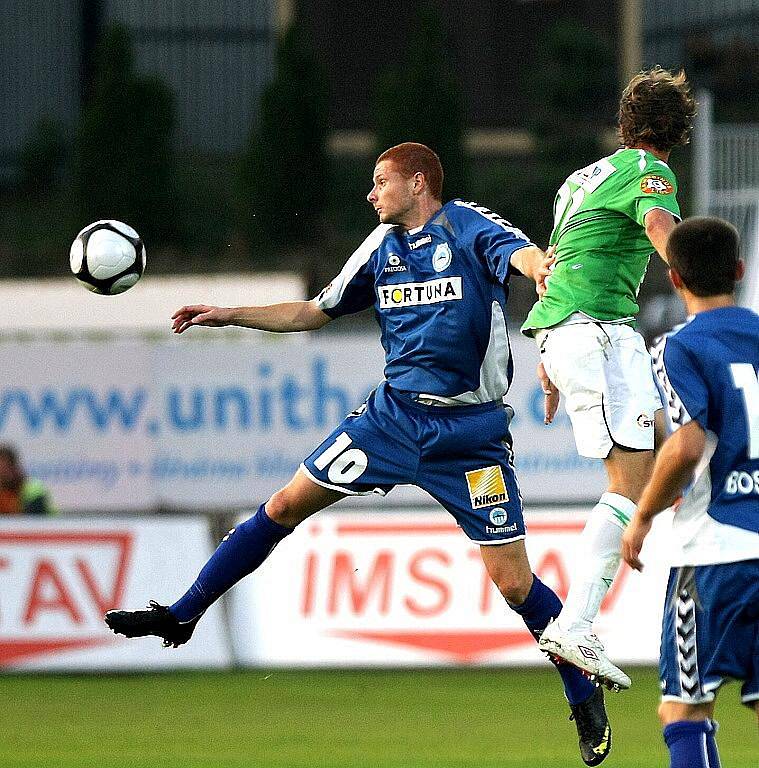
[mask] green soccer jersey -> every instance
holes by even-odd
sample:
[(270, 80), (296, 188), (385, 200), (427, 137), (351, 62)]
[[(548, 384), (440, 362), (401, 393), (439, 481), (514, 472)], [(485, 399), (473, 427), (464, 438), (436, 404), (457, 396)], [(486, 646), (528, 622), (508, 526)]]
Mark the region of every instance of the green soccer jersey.
[(556, 246), (556, 261), (543, 298), (533, 306), (522, 329), (526, 334), (558, 324), (575, 312), (580, 312), (594, 319), (605, 321), (631, 321), (638, 312), (637, 295), (653, 249), (645, 232), (644, 217), (652, 208), (661, 208), (681, 218), (676, 198), (677, 181), (669, 166), (650, 153), (640, 149), (623, 149), (571, 174), (558, 191), (554, 206), (554, 226), (549, 243)]

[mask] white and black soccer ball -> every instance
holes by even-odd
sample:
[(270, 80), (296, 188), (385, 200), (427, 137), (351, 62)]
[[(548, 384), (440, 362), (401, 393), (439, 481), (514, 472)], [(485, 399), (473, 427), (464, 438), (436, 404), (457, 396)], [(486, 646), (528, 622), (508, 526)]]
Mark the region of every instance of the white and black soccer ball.
[(145, 268), (146, 256), (144, 244), (136, 231), (124, 223), (114, 220), (100, 220), (89, 225), (80, 231), (72, 244), (70, 251), (70, 266), (75, 278), (85, 287), (96, 294), (113, 295), (121, 293), (134, 286), (142, 275)]

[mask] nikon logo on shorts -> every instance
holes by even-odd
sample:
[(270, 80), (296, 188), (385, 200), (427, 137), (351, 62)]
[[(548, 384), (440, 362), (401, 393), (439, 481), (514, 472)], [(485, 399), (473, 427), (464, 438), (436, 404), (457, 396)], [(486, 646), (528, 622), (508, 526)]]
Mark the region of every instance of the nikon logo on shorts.
[(465, 473), (471, 501), (472, 508), (476, 509), (491, 506), (505, 502), (509, 500), (501, 467), (497, 465), (471, 471)]
[(442, 278), (425, 282), (415, 283), (404, 283), (392, 285), (382, 285), (377, 287), (380, 308), (383, 309), (434, 304), (446, 301), (463, 299), (462, 278), (459, 276)]

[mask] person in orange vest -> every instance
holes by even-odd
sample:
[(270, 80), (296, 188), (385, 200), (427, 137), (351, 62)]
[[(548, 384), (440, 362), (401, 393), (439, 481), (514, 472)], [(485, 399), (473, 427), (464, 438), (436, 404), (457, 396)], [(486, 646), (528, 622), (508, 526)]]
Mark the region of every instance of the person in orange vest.
[(17, 451), (9, 445), (0, 445), (0, 514), (50, 515), (56, 512), (48, 490), (39, 480), (28, 477), (19, 461)]

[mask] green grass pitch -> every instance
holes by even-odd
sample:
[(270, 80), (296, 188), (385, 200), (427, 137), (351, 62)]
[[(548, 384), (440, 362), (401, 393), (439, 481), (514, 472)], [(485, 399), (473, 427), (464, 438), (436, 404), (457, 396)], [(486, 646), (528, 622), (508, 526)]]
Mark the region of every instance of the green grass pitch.
[[(295, 671), (259, 670), (231, 672), (109, 676), (0, 676), (0, 699), (4, 704), (0, 727), (0, 764), (6, 768), (95, 768), (211, 768), (261, 766), (284, 768), (553, 768), (582, 765), (576, 749), (576, 733), (553, 670), (474, 669), (442, 671)], [(669, 765), (655, 714), (659, 686), (653, 669), (633, 669), (633, 689), (622, 694), (607, 694), (607, 705), (614, 729), (614, 748), (604, 767), (657, 768)], [(724, 765), (739, 768), (759, 766), (759, 743), (754, 713), (739, 705), (736, 684), (722, 692), (719, 741)]]

